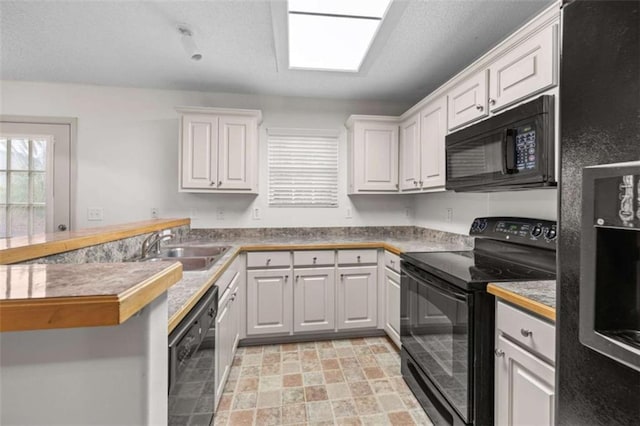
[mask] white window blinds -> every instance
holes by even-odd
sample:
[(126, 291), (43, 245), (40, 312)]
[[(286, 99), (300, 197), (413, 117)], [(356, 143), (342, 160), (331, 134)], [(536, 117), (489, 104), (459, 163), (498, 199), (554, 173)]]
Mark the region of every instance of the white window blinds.
[(280, 132), (269, 131), (268, 142), (269, 196), (269, 205), (276, 207), (338, 207), (338, 140), (337, 135), (317, 134), (317, 132), (301, 131), (297, 133), (292, 130)]

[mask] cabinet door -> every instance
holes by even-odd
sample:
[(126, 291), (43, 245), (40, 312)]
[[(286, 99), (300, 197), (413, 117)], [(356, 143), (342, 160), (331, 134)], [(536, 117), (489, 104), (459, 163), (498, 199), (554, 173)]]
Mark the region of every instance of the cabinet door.
[(377, 324), (377, 266), (369, 266), (367, 267), (342, 267), (338, 269), (339, 273), (338, 292), (337, 303), (338, 301), (338, 329), (375, 328)]
[(488, 115), (487, 100), (488, 73), (486, 69), (473, 75), (451, 90), (448, 94), (448, 129), (451, 130), (458, 127), (486, 116)]
[(385, 281), (384, 285), (385, 289), (384, 293), (386, 310), (385, 317), (385, 330), (394, 342), (400, 347), (400, 275), (386, 267), (385, 274)]
[(216, 321), (215, 373), (216, 381), (215, 385), (216, 391), (216, 405), (221, 395), (230, 370), (232, 361), (231, 350), (231, 338), (234, 319), (232, 316), (230, 290), (220, 301)]
[(182, 156), (181, 160), (182, 174), (181, 188), (215, 189), (217, 184), (218, 166), (218, 117), (195, 114), (185, 114), (182, 118)]
[(324, 268), (300, 269), (295, 270), (294, 295), (294, 332), (299, 332), (325, 330), (333, 330), (335, 326), (335, 267), (326, 267)]
[(256, 335), (291, 332), (292, 308), (292, 287), (290, 283), (290, 270), (281, 270), (260, 270), (247, 272), (247, 335)]
[(230, 355), (231, 362), (233, 361), (240, 337), (240, 328), (241, 320), (240, 316), (241, 312), (241, 286), (238, 285), (240, 280), (237, 274), (233, 281), (229, 287), (233, 292), (231, 297), (230, 316), (233, 322), (229, 337)]
[(555, 372), (553, 367), (499, 335), (496, 342), (497, 353), (502, 355), (496, 358), (495, 368), (496, 374), (495, 390), (496, 424), (510, 426), (523, 426), (530, 425), (535, 426), (554, 425), (554, 384)]
[(254, 164), (257, 160), (255, 156), (257, 140), (255, 119), (244, 117), (221, 116), (219, 120), (219, 152), (218, 189), (242, 189), (251, 190), (254, 185)]
[(400, 126), (400, 190), (405, 191), (418, 190), (420, 178), (420, 121), (418, 113), (405, 120)]
[(548, 27), (521, 43), (491, 64), (489, 69), (490, 77), (490, 106), (493, 111), (542, 91), (556, 84), (557, 78), (557, 24)]
[(398, 190), (398, 128), (397, 124), (375, 123), (366, 122), (355, 124), (354, 145), (354, 155), (357, 191), (390, 191), (394, 192)]
[(422, 190), (445, 185), (445, 139), (447, 131), (446, 124), (446, 114), (447, 100), (445, 96), (426, 106), (420, 113), (421, 174), (419, 184)]

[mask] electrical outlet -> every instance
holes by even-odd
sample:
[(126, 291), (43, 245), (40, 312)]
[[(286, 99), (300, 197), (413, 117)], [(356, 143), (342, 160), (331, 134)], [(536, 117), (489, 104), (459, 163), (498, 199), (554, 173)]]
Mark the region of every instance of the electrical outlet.
[(260, 208), (256, 207), (252, 209), (252, 219), (255, 220), (259, 220), (261, 219), (261, 215)]
[(222, 207), (218, 207), (216, 210), (216, 219), (219, 221), (221, 221), (225, 219), (225, 212), (223, 208)]
[(88, 208), (87, 211), (87, 220), (90, 221), (102, 221), (103, 219), (103, 208), (97, 207), (93, 207), (95, 208)]
[(152, 207), (151, 210), (151, 218), (155, 219), (159, 218), (159, 208), (155, 207)]
[(350, 219), (352, 219), (352, 210), (351, 208), (347, 208), (346, 211), (345, 218)]
[(453, 208), (447, 208), (446, 211), (446, 221), (447, 223), (451, 223), (453, 220)]

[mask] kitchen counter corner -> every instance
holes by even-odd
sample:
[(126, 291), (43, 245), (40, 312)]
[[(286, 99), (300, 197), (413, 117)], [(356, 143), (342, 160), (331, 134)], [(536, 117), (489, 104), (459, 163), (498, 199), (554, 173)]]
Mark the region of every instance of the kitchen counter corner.
[(526, 310), (534, 313), (555, 322), (556, 318), (556, 280), (548, 280), (546, 281), (508, 282), (490, 283), (487, 287), (487, 291), (491, 294)]

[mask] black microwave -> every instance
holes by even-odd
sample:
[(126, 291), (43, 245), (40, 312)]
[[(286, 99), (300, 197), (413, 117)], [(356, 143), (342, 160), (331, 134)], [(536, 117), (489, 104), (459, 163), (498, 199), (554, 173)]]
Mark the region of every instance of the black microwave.
[(446, 189), (462, 192), (488, 192), (556, 186), (555, 175), (554, 112), (554, 96), (544, 95), (538, 98), (476, 124), (450, 134), (446, 138)]

